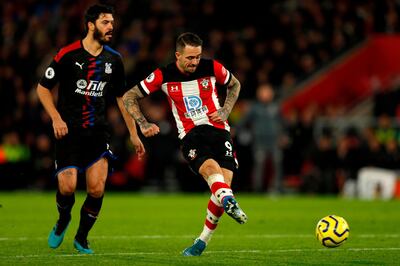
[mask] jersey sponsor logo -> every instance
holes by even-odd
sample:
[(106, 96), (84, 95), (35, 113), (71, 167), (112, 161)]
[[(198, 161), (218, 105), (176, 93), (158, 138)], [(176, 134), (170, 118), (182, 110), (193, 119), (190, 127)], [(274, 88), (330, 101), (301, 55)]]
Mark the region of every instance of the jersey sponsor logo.
[(54, 78), (55, 74), (55, 72), (53, 68), (52, 67), (48, 67), (45, 72), (45, 76), (47, 79), (51, 79)]
[(105, 73), (107, 74), (111, 74), (112, 72), (112, 67), (111, 69), (112, 63), (105, 63)]
[(83, 67), (84, 63), (80, 64), (77, 62), (75, 62), (75, 65), (79, 66), (82, 71)]
[(146, 82), (150, 83), (155, 79), (155, 75), (153, 71), (152, 73), (149, 74), (146, 79)]
[(194, 95), (192, 96), (186, 96), (182, 99), (184, 99), (184, 103), (187, 111), (191, 111), (200, 108), (202, 105), (202, 101), (200, 97), (198, 96), (194, 96)]
[(207, 106), (203, 106), (201, 98), (197, 96), (185, 96), (183, 99), (187, 112), (183, 115), (187, 118), (193, 119), (197, 119), (203, 117), (208, 113), (208, 109)]
[(185, 117), (191, 119), (196, 119), (204, 117), (208, 113), (208, 109), (207, 106), (202, 106), (201, 108), (195, 109), (185, 113)]
[(87, 86), (87, 81), (83, 79), (81, 79), (77, 81), (76, 84), (79, 89), (85, 89)]
[(105, 85), (106, 87), (107, 82), (103, 81), (89, 80), (89, 85), (86, 80), (82, 79), (81, 79), (76, 82), (77, 88), (74, 93), (76, 93), (84, 95), (96, 97), (100, 97), (103, 96), (103, 92)]

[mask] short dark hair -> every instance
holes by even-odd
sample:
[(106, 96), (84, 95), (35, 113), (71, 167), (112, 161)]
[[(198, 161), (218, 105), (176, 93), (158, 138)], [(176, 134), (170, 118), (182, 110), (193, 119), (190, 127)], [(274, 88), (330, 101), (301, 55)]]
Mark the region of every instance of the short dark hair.
[(114, 9), (112, 6), (101, 4), (96, 4), (91, 6), (90, 6), (87, 10), (85, 14), (85, 28), (86, 32), (88, 30), (87, 27), (88, 22), (96, 23), (94, 22), (99, 18), (100, 14), (104, 13), (105, 14), (112, 14), (114, 13)]
[(195, 47), (202, 46), (203, 42), (201, 38), (196, 34), (189, 32), (185, 32), (178, 36), (177, 40), (176, 41), (176, 51), (182, 51), (184, 47), (185, 47), (188, 45)]

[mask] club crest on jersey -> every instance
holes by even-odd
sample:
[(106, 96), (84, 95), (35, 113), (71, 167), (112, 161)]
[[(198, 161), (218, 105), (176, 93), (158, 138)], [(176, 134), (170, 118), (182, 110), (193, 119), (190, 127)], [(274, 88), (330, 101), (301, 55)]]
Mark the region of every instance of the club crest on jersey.
[(206, 79), (202, 79), (200, 82), (201, 88), (203, 90), (209, 90), (211, 89), (211, 85), (210, 87), (211, 83), (210, 80), (205, 78)]
[(190, 151), (189, 149), (188, 157), (192, 160), (194, 160), (197, 156), (197, 150), (195, 149), (191, 149)]
[(105, 63), (105, 73), (107, 74), (111, 74), (112, 72), (112, 67), (111, 69), (112, 63)]

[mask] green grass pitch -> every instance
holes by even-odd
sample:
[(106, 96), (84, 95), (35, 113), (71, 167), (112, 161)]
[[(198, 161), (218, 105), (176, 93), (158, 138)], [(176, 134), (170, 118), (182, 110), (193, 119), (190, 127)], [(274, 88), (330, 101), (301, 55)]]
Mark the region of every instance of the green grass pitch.
[[(248, 223), (241, 225), (225, 215), (221, 218), (219, 226), (212, 240), (201, 257), (184, 257), (180, 254), (202, 230), (209, 194), (151, 194), (107, 192), (99, 218), (89, 235), (89, 240), (95, 255), (79, 255), (73, 248), (72, 241), (78, 225), (80, 208), (85, 196), (82, 192), (77, 193), (72, 222), (60, 247), (54, 251), (47, 247), (47, 236), (56, 220), (55, 193), (24, 192), (0, 192), (0, 265), (171, 265), (400, 265), (400, 209), (398, 200), (388, 201), (371, 201), (349, 200), (330, 197), (304, 196), (292, 196), (274, 197), (237, 193), (236, 197), (249, 217)], [(314, 232), (319, 219), (331, 213), (344, 217), (350, 225), (350, 235), (348, 241), (338, 248), (325, 248), (317, 241)]]

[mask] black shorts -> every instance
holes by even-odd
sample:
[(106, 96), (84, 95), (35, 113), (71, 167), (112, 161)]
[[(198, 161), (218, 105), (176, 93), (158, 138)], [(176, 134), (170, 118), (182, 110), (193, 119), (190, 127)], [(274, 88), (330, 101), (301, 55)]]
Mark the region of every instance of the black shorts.
[(56, 175), (62, 170), (68, 168), (77, 168), (79, 172), (83, 172), (89, 167), (103, 157), (110, 159), (115, 159), (115, 157), (110, 149), (109, 142), (109, 135), (103, 132), (87, 134), (69, 132), (66, 136), (65, 135), (62, 139), (56, 140), (55, 147), (56, 158), (55, 165)]
[(233, 142), (229, 132), (225, 130), (206, 125), (202, 125), (194, 128), (182, 139), (181, 150), (185, 159), (189, 162), (190, 167), (197, 175), (201, 165), (208, 159), (213, 159), (218, 162), (221, 167), (228, 169), (234, 172), (238, 167), (238, 166), (235, 154), (235, 150), (233, 146)]

